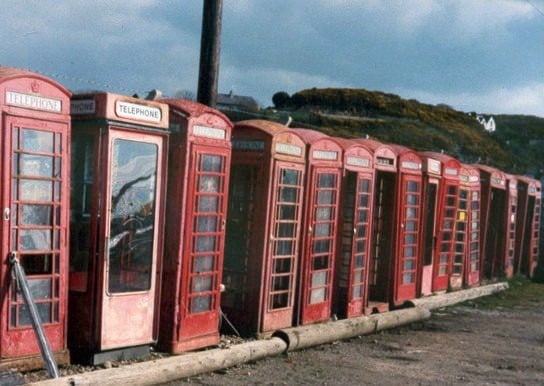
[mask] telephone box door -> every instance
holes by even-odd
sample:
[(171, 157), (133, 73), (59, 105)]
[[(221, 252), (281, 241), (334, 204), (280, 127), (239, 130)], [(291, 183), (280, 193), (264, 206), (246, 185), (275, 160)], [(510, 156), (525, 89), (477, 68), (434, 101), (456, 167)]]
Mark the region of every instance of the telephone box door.
[(263, 303), (265, 312), (263, 316), (261, 330), (270, 331), (292, 323), (295, 285), (300, 226), (304, 169), (303, 165), (277, 161), (274, 173), (274, 188), (271, 207), (270, 218), (269, 260), (265, 282), (266, 288), (263, 292), (264, 296)]
[(183, 278), (186, 303), (182, 312), (184, 322), (180, 326), (179, 335), (183, 337), (199, 336), (205, 333), (217, 333), (217, 325), (220, 296), (221, 272), (223, 264), (224, 235), (226, 212), (227, 173), (229, 161), (229, 150), (194, 145), (192, 149), (190, 175), (188, 185), (189, 195), (195, 195), (186, 201), (194, 204), (186, 209), (187, 222), (186, 231), (188, 235), (183, 261), (185, 272)]
[(397, 254), (397, 281), (398, 285), (395, 291), (395, 302), (399, 303), (416, 297), (416, 281), (419, 250), (420, 217), (421, 199), (421, 178), (412, 176), (405, 175), (403, 178), (399, 217), (400, 225)]
[[(11, 197), (7, 196), (3, 211), (4, 219), (9, 221), (4, 221), (3, 233), (7, 236), (4, 242), (9, 251), (3, 257), (5, 262), (12, 255), (16, 255), (26, 273), (30, 289), (53, 352), (64, 349), (66, 257), (66, 240), (68, 201), (67, 193), (68, 161), (66, 156), (67, 139), (64, 134), (68, 128), (63, 124), (22, 118), (6, 117), (5, 126), (9, 131), (7, 144), (11, 135), (11, 151), (7, 151), (10, 147), (5, 145), (6, 152), (4, 158), (6, 184), (11, 185)], [(2, 357), (17, 356), (39, 352), (34, 334), (28, 309), (21, 295), (17, 293), (16, 281), (12, 279), (7, 298), (10, 316), (5, 318), (7, 325), (7, 336), (0, 345)]]
[(102, 350), (149, 343), (153, 341), (154, 330), (158, 239), (158, 224), (163, 182), (159, 180), (162, 173), (162, 137), (117, 131), (112, 129), (109, 135), (107, 163), (108, 176), (104, 206), (103, 225), (105, 231), (102, 291), (102, 301), (100, 345)]

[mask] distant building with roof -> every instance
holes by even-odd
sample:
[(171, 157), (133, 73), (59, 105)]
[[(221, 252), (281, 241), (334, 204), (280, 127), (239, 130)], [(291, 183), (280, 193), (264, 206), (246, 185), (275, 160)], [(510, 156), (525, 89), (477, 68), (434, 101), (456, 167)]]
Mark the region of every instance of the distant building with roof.
[(247, 96), (235, 95), (232, 90), (227, 94), (218, 94), (216, 102), (216, 108), (222, 110), (241, 111), (252, 112), (256, 112), (260, 111), (260, 107), (257, 101), (253, 97)]

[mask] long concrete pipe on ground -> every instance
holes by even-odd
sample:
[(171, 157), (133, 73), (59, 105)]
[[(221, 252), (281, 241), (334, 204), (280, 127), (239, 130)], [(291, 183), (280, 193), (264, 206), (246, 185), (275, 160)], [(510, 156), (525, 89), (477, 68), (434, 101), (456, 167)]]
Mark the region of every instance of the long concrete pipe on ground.
[(413, 300), (414, 308), (407, 308), (375, 315), (292, 328), (277, 331), (271, 339), (253, 341), (235, 345), (225, 349), (215, 349), (184, 354), (161, 359), (133, 364), (123, 367), (101, 370), (33, 383), (34, 385), (51, 386), (110, 385), (155, 385), (222, 369), (290, 351), (297, 350), (352, 337), (371, 334), (380, 331), (428, 319), (430, 315), (430, 309), (443, 307), (478, 297), (492, 294), (509, 288), (506, 282)]

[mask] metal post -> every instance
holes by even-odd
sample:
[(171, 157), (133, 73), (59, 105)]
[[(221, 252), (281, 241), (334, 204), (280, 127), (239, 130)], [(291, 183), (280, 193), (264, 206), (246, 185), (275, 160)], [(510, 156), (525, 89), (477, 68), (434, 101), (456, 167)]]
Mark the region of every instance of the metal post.
[(222, 0), (204, 0), (201, 40), (199, 75), (197, 101), (211, 107), (215, 107), (217, 98), (218, 79), (220, 56), (220, 42), (222, 11)]
[(21, 293), (30, 313), (32, 324), (40, 349), (42, 357), (46, 365), (47, 371), (50, 378), (59, 378), (60, 376), (55, 359), (50, 347), (38, 312), (30, 291), (24, 270), (20, 264), (16, 252), (11, 252), (10, 257), (10, 261), (13, 265), (13, 270), (18, 284), (17, 288)]

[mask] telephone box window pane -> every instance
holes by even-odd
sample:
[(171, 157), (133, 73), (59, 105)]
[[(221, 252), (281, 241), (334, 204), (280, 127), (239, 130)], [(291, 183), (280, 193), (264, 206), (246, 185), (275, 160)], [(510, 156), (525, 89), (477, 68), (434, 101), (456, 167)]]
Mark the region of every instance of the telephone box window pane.
[(215, 216), (198, 216), (197, 221), (197, 232), (201, 233), (210, 232), (216, 232), (217, 230), (217, 217)]
[(414, 282), (414, 274), (410, 272), (411, 273), (407, 273), (403, 274), (403, 284), (409, 284)]
[(312, 263), (312, 270), (317, 271), (315, 270), (320, 270), (327, 269), (329, 266), (329, 261), (328, 256), (321, 256), (319, 257), (313, 258)]
[(362, 255), (357, 255), (355, 259), (355, 264), (354, 262), (355, 268), (363, 268), (364, 266), (364, 256)]
[(158, 146), (154, 144), (128, 140), (115, 139), (112, 146), (111, 185), (112, 189), (110, 201), (111, 208), (109, 252), (109, 268), (108, 287), (110, 293), (117, 293), (150, 290), (151, 280), (154, 250), (154, 234), (156, 195), (156, 181), (158, 150)]
[(365, 194), (366, 195), (360, 195), (359, 200), (359, 207), (366, 208), (370, 207), (369, 206), (369, 196)]
[(313, 253), (316, 254), (321, 253), (325, 253), (329, 252), (330, 248), (330, 240), (316, 240), (315, 242), (314, 240)]
[(320, 223), (315, 225), (315, 237), (325, 237), (330, 235), (331, 229), (331, 224), (329, 223)]
[(221, 172), (221, 156), (207, 155), (202, 155), (202, 171), (209, 172)]
[(273, 282), (273, 291), (277, 291), (288, 290), (290, 287), (290, 277), (289, 275), (287, 276), (278, 276), (274, 277)]
[(406, 234), (405, 237), (405, 241), (404, 239), (405, 244), (415, 244), (416, 238), (417, 237), (413, 234)]
[(54, 153), (53, 142), (54, 134), (49, 132), (27, 129), (22, 129), (22, 149), (29, 151), (36, 151)]
[(358, 190), (362, 193), (368, 193), (370, 190), (370, 180), (366, 179), (364, 179), (361, 181), (360, 190)]
[(30, 250), (52, 250), (51, 235), (51, 230), (27, 229), (21, 229), (20, 232), (20, 246), (21, 250), (29, 251)]
[(209, 275), (205, 276), (198, 276), (193, 278), (192, 292), (194, 293), (198, 293), (210, 291), (212, 290), (213, 281), (213, 277)]
[(199, 200), (198, 207), (198, 211), (201, 212), (214, 212), (214, 213), (218, 211), (218, 197), (214, 196), (201, 196)]
[(335, 175), (333, 174), (320, 174), (318, 178), (319, 178), (318, 183), (318, 187), (323, 188), (331, 188), (335, 187)]
[(332, 204), (334, 199), (333, 191), (329, 190), (323, 190), (318, 192), (318, 204)]
[(219, 192), (220, 177), (218, 176), (211, 176), (203, 175), (200, 177), (200, 181), (199, 192), (208, 192), (212, 193)]
[(53, 221), (52, 220), (52, 206), (46, 205), (21, 205), (21, 225), (36, 225), (51, 226)]
[(51, 299), (52, 295), (51, 284), (52, 282), (50, 278), (48, 279), (28, 279), (28, 286), (30, 290), (32, 296), (34, 300), (47, 299)]
[(319, 303), (325, 301), (326, 297), (326, 288), (320, 288), (312, 290), (311, 291), (310, 304), (311, 304)]
[(321, 208), (317, 208), (317, 212), (316, 216), (318, 221), (332, 220), (332, 208), (328, 207), (319, 207)]
[(327, 271), (323, 271), (321, 272), (316, 272), (312, 274), (311, 287), (316, 287), (323, 286), (328, 284), (328, 273)]
[[(51, 323), (51, 303), (48, 302), (44, 303), (37, 303), (36, 307), (42, 323)], [(30, 313), (26, 305), (22, 305), (18, 307), (19, 312), (18, 314), (19, 320), (17, 325), (19, 327), (32, 325), (32, 321), (30, 315)]]
[(297, 199), (298, 188), (294, 188), (282, 187), (280, 190), (280, 201), (283, 202), (291, 202), (296, 203)]
[(417, 223), (416, 221), (407, 221), (406, 224), (406, 231), (416, 231), (416, 227)]
[(449, 208), (451, 209), (446, 209), (445, 217), (450, 218), (454, 218), (455, 216), (455, 209), (453, 209)]
[(23, 255), (21, 259), (21, 264), (27, 276), (34, 275), (39, 275), (50, 274), (53, 272), (52, 267), (52, 255), (48, 254), (30, 254), (26, 255)]
[(365, 248), (365, 240), (358, 240), (356, 246), (356, 251), (357, 253), (361, 253), (364, 252)]
[(283, 169), (281, 173), (282, 173), (281, 178), (281, 183), (285, 185), (298, 185), (299, 176), (300, 172), (296, 170)]
[(418, 209), (409, 207), (407, 208), (406, 209), (406, 218), (410, 219), (411, 218), (416, 218), (417, 216), (417, 210)]
[(208, 272), (213, 270), (214, 262), (214, 256), (198, 256), (194, 258), (193, 273), (197, 273)]
[(362, 287), (359, 285), (355, 286), (354, 285), (352, 292), (352, 297), (355, 299), (360, 298), (362, 295)]
[(411, 247), (405, 247), (404, 250), (404, 257), (414, 257), (415, 255), (415, 248)]
[(418, 196), (414, 194), (408, 194), (407, 197), (407, 203), (410, 205), (417, 205), (418, 201)]
[(191, 308), (191, 313), (197, 313), (209, 311), (211, 308), (212, 300), (212, 296), (208, 295), (209, 296), (201, 296), (195, 297), (192, 299)]
[(368, 210), (362, 210), (358, 211), (358, 221), (366, 223), (368, 220)]
[(456, 195), (457, 193), (457, 187), (453, 185), (448, 187), (448, 195)]
[(196, 238), (196, 252), (211, 252), (215, 251), (215, 237), (213, 236), (199, 236), (197, 237)]
[(296, 217), (296, 207), (292, 205), (279, 205), (279, 219), (282, 220), (294, 220)]
[(278, 234), (277, 236), (282, 238), (295, 237), (296, 225), (293, 223), (280, 223), (278, 227)]
[(281, 256), (285, 256), (292, 255), (293, 253), (294, 241), (292, 240), (282, 240), (276, 242), (276, 248), (275, 255)]
[(274, 272), (272, 272), (276, 274), (281, 273), (287, 273), (291, 272), (292, 259), (290, 258), (283, 258), (281, 259), (275, 259), (274, 262)]
[(353, 283), (359, 284), (360, 283), (363, 281), (363, 271), (359, 270), (353, 273)]
[(48, 181), (27, 179), (20, 179), (19, 181), (21, 196), (21, 200), (32, 201), (52, 201), (53, 197), (52, 193), (53, 187), (52, 181)]
[[(357, 237), (365, 237), (366, 235), (367, 226), (365, 225), (360, 225), (358, 226), (357, 227)], [(366, 211), (365, 213), (365, 220), (366, 218)], [(367, 221), (363, 221), (361, 222), (365, 222)]]
[(21, 175), (28, 176), (49, 177), (53, 177), (53, 157), (38, 155), (24, 154), (20, 154)]
[(419, 186), (418, 182), (412, 181), (408, 181), (407, 187), (407, 191), (410, 192), (418, 192), (419, 190)]
[(273, 309), (284, 308), (288, 306), (290, 304), (288, 303), (289, 295), (286, 293), (281, 293), (277, 294), (273, 294), (272, 297), (272, 303), (271, 308)]
[(406, 271), (410, 271), (415, 269), (415, 261), (413, 260), (406, 260), (404, 263), (404, 270)]
[(453, 197), (447, 197), (446, 201), (446, 205), (451, 207), (455, 205), (455, 198)]

